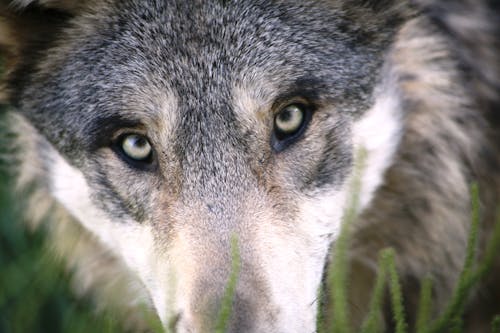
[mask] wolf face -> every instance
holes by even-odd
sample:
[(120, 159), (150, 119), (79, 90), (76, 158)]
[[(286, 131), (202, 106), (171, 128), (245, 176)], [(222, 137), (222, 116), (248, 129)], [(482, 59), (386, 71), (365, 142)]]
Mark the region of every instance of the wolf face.
[(356, 161), (354, 152), (363, 147), (369, 156), (362, 173), (361, 209), (369, 206), (400, 143), (403, 127), (401, 80), (390, 46), (407, 11), (399, 5), (326, 1), (262, 1), (258, 0), (204, 1), (64, 1), (16, 2), (6, 9), (4, 43), (13, 56), (6, 85), (9, 100), (23, 117), (16, 120), (30, 129), (24, 134), (37, 148), (38, 178), (42, 178), (48, 193), (107, 249), (128, 267), (139, 280), (165, 326), (174, 321), (177, 332), (212, 332), (231, 271), (231, 239), (236, 237), (241, 266), (235, 290), (230, 332), (314, 332), (318, 293), (329, 246), (337, 237)]
[[(230, 238), (237, 236), (241, 265), (234, 301), (232, 331), (301, 332), (314, 330), (317, 294), (329, 246), (337, 235), (353, 164), (353, 152), (378, 120), (395, 124), (376, 147), (389, 155), (397, 142), (397, 124), (391, 113), (398, 104), (389, 85), (377, 101), (374, 92), (383, 63), (381, 50), (392, 32), (390, 24), (362, 25), (335, 5), (322, 2), (307, 4), (261, 1), (180, 1), (120, 1), (99, 3), (68, 21), (27, 76), (19, 78), (16, 104), (23, 115), (55, 149), (45, 153), (50, 193), (88, 230), (120, 258), (139, 276), (164, 323), (178, 316), (178, 331), (212, 331), (231, 268)], [(359, 9), (358, 15), (377, 14), (371, 9)], [(380, 38), (368, 38), (377, 29), (383, 30)], [(378, 109), (367, 111), (378, 103)]]

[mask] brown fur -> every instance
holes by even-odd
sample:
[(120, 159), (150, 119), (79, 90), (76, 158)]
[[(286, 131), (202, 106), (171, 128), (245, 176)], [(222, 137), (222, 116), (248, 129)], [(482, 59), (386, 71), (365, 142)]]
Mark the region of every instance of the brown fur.
[[(425, 19), (412, 21), (402, 29), (394, 46), (392, 58), (403, 78), (401, 84), (407, 115), (405, 121), (405, 134), (395, 161), (386, 174), (384, 184), (378, 191), (370, 208), (363, 213), (355, 231), (352, 247), (353, 264), (352, 281), (354, 311), (363, 312), (368, 304), (367, 293), (359, 294), (358, 290), (370, 290), (373, 284), (378, 252), (389, 245), (396, 250), (398, 268), (403, 283), (408, 318), (414, 323), (420, 283), (425, 275), (432, 276), (434, 285), (433, 296), (435, 315), (440, 312), (451, 296), (463, 265), (471, 217), (470, 184), (477, 182), (480, 190), (481, 204), (481, 242), (480, 249), (484, 249), (491, 233), (500, 199), (500, 186), (499, 167), (500, 145), (495, 136), (500, 129), (486, 120), (489, 110), (480, 108), (483, 96), (474, 95), (468, 85), (463, 85), (465, 78), (457, 66), (460, 60), (454, 52), (456, 46)], [(471, 332), (484, 332), (494, 314), (500, 312), (499, 260), (484, 285), (476, 291), (466, 315), (472, 319), (465, 323)]]

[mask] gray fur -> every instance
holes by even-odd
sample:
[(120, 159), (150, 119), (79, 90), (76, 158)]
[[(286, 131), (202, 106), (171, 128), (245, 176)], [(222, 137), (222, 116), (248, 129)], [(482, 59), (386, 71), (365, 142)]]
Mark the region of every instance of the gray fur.
[[(480, 15), (471, 22), (486, 21), (476, 29), (485, 39), (472, 40), (472, 32), (445, 15), (463, 15), (458, 6), (419, 0), (416, 5), (389, 1), (304, 1), (234, 0), (229, 1), (175, 0), (163, 1), (105, 0), (87, 1), (16, 1), (14, 5), (0, 1), (4, 24), (0, 26), (0, 46), (11, 61), (4, 89), (7, 101), (18, 110), (14, 122), (27, 153), (21, 167), (21, 182), (47, 178), (55, 149), (71, 164), (81, 171), (92, 189), (93, 203), (118, 222), (130, 216), (139, 224), (154, 226), (156, 246), (168, 244), (183, 227), (197, 236), (193, 253), (213, 253), (216, 264), (196, 284), (191, 306), (201, 315), (193, 325), (201, 331), (212, 327), (228, 268), (220, 264), (228, 262), (230, 232), (240, 233), (243, 269), (231, 329), (239, 332), (280, 331), (271, 325), (281, 309), (274, 308), (268, 290), (270, 286), (258, 269), (263, 261), (252, 257), (256, 250), (251, 242), (261, 212), (271, 210), (286, 235), (292, 238), (298, 201), (313, 198), (320, 192), (340, 188), (349, 177), (353, 162), (352, 126), (374, 103), (376, 87), (384, 80), (384, 65), (396, 76), (404, 131), (398, 150), (370, 206), (361, 213), (352, 244), (353, 290), (365, 290), (373, 281), (377, 251), (387, 246), (396, 247), (403, 286), (407, 289), (409, 314), (415, 305), (416, 283), (428, 273), (435, 278), (436, 307), (442, 307), (457, 279), (465, 253), (470, 211), (469, 184), (478, 181), (483, 209), (482, 237), (486, 240), (500, 199), (499, 124), (492, 110), (500, 106), (498, 59), (498, 24), (481, 6)], [(132, 275), (116, 257), (106, 251), (87, 235), (81, 241), (93, 244), (77, 251), (63, 244), (59, 247), (78, 267), (82, 279), (89, 281), (85, 290), (97, 288), (120, 271), (120, 281), (130, 281)], [(303, 137), (282, 151), (272, 148), (273, 113), (281, 103), (299, 96), (308, 100), (315, 113)], [(155, 149), (155, 163), (141, 170), (116, 157), (113, 138), (122, 127), (146, 132)], [(264, 115), (259, 129), (244, 124), (235, 110), (233, 88), (258, 85), (260, 99), (272, 101), (271, 110)], [(500, 298), (496, 274), (484, 287), (489, 294), (479, 291), (471, 303), (490, 304)], [(115, 263), (95, 276), (85, 266), (87, 256), (101, 260)], [(351, 295), (360, 320), (369, 293)], [(487, 310), (478, 305), (479, 319), (469, 325), (472, 333), (499, 304)], [(165, 112), (172, 113), (172, 126), (165, 131), (152, 131), (164, 123)], [(59, 205), (59, 221), (73, 220)], [(72, 235), (87, 234), (75, 223)], [(257, 290), (260, 299), (250, 297), (244, 290)], [(50, 186), (41, 183), (40, 194), (50, 193)], [(471, 88), (467, 83), (472, 76), (478, 85)], [(40, 209), (42, 201), (35, 201), (34, 209)], [(22, 24), (26, 31), (12, 32)], [(44, 32), (36, 33), (43, 20)], [(463, 6), (477, 7), (463, 0)]]

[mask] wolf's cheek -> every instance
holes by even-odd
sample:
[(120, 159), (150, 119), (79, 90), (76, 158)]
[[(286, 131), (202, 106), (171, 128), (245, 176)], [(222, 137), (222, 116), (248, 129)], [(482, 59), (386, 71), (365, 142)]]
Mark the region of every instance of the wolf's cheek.
[(153, 250), (153, 235), (150, 224), (139, 224), (132, 219), (122, 218), (114, 220), (96, 204), (92, 197), (92, 192), (82, 172), (68, 164), (61, 156), (54, 152), (52, 157), (53, 163), (50, 182), (51, 191), (55, 198), (88, 230), (117, 255), (144, 281), (151, 280), (151, 269), (154, 259)]

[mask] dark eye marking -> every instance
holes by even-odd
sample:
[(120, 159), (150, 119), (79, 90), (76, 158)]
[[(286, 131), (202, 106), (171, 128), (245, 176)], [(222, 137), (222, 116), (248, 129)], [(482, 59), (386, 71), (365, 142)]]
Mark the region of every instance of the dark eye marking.
[(86, 126), (85, 125), (86, 137), (91, 138), (85, 144), (91, 153), (103, 148), (109, 148), (121, 159), (130, 166), (141, 171), (150, 171), (154, 169), (156, 164), (155, 152), (150, 140), (144, 135), (145, 127), (142, 122), (120, 116), (113, 115), (98, 118)]
[(114, 116), (99, 117), (85, 127), (86, 136), (90, 140), (85, 144), (91, 152), (104, 147), (108, 147), (114, 144), (115, 138), (114, 134), (124, 129), (141, 129), (144, 127), (140, 121), (132, 119), (128, 119), (121, 116), (113, 115)]
[(273, 121), (273, 129), (271, 137), (271, 146), (276, 152), (280, 152), (296, 142), (304, 135), (309, 124), (315, 112), (323, 102), (324, 97), (328, 98), (329, 92), (328, 85), (320, 79), (313, 76), (305, 76), (298, 78), (290, 85), (277, 97), (273, 109), (278, 111), (276, 112)]

